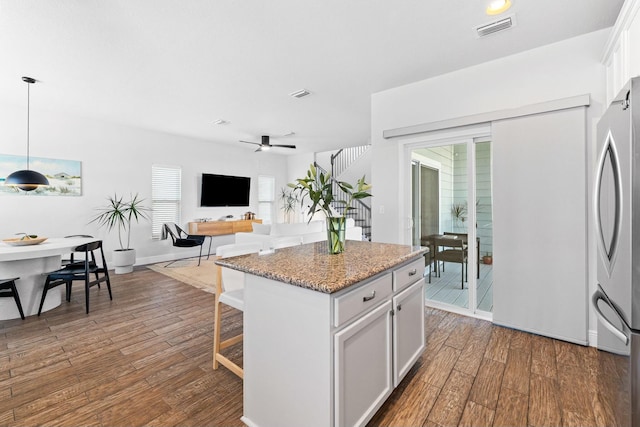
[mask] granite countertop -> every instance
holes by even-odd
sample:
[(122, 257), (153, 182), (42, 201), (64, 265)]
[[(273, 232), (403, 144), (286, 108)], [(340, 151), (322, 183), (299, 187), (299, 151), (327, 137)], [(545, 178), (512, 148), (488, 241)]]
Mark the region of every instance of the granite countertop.
[(347, 240), (344, 253), (336, 255), (329, 255), (326, 241), (277, 249), (275, 253), (263, 255), (253, 254), (226, 258), (217, 260), (216, 264), (237, 270), (324, 293), (333, 293), (422, 255), (429, 250), (425, 247)]

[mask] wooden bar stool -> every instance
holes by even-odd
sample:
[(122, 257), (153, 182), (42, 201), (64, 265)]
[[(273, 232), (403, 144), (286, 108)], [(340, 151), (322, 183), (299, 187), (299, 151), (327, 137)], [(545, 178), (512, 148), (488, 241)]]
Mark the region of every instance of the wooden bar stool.
[(14, 282), (20, 278), (12, 278), (10, 279), (0, 279), (0, 297), (13, 297), (19, 311), (21, 317), (24, 321), (25, 318), (18, 293)]
[[(243, 334), (221, 341), (221, 305), (225, 304), (238, 310), (243, 311), (244, 303), (244, 275), (245, 273), (216, 265), (217, 275), (215, 302), (214, 342), (213, 351), (213, 369), (216, 370), (220, 363), (243, 380), (244, 373), (242, 368), (222, 354), (221, 350), (243, 341)], [(218, 259), (255, 253), (259, 252), (261, 248), (261, 243), (247, 243), (243, 244), (231, 244), (217, 247), (216, 254)]]

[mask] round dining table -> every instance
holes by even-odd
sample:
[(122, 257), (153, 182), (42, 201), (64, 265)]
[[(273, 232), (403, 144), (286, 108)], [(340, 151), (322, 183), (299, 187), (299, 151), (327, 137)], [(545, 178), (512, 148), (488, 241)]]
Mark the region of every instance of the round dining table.
[[(60, 269), (63, 255), (71, 253), (75, 247), (96, 240), (95, 238), (79, 237), (71, 237), (67, 238), (51, 238), (41, 243), (33, 245), (15, 246), (0, 241), (0, 279), (8, 279), (17, 277), (16, 286), (25, 316), (37, 314), (44, 284), (46, 279), (46, 273)], [(21, 318), (13, 298), (0, 298), (0, 320)], [(43, 312), (53, 309), (61, 304), (61, 295), (59, 287), (48, 291), (43, 307)]]

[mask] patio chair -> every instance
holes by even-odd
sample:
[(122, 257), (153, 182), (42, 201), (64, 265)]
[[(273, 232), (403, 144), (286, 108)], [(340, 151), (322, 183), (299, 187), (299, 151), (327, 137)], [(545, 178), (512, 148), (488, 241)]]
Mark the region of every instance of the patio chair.
[[(437, 276), (440, 276), (440, 267), (439, 262), (452, 262), (461, 264), (461, 288), (464, 288), (464, 281), (468, 280), (468, 246), (460, 236), (447, 235), (434, 239), (435, 252), (434, 257), (436, 265)], [(444, 270), (444, 263), (442, 269)]]

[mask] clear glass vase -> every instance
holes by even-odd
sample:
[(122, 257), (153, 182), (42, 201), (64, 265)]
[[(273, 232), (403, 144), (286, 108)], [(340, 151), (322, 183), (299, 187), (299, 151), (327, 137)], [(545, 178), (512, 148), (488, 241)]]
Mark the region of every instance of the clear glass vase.
[(327, 237), (328, 249), (330, 254), (339, 254), (344, 252), (345, 245), (346, 217), (326, 217), (327, 227)]

